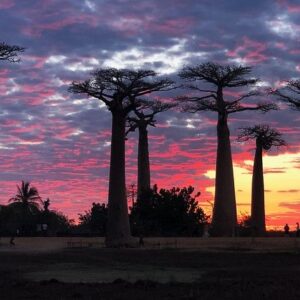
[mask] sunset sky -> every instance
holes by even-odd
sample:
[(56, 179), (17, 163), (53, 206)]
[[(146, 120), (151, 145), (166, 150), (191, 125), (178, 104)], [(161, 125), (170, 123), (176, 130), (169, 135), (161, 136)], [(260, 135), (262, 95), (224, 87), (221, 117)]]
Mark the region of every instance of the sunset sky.
[[(230, 0), (151, 0), (0, 0), (0, 42), (27, 47), (20, 64), (0, 63), (0, 133), (1, 189), (0, 204), (4, 204), (16, 193), (16, 186), (22, 179), (30, 181), (37, 187), (42, 197), (51, 199), (51, 207), (63, 212), (72, 218), (77, 218), (77, 214), (90, 208), (92, 202), (107, 202), (107, 196), (111, 117), (103, 104), (96, 100), (68, 93), (67, 88), (73, 80), (86, 80), (93, 69), (104, 67), (155, 69), (160, 75), (166, 75), (179, 82), (176, 74), (183, 66), (212, 61), (224, 64), (229, 63), (253, 66), (253, 76), (261, 78), (260, 87), (278, 87), (284, 80), (300, 77), (300, 1), (276, 0), (256, 0), (252, 1)], [(250, 213), (251, 178), (254, 143), (240, 144), (235, 141), (238, 127), (267, 122), (282, 133), (289, 146), (270, 152), (264, 156), (267, 222), (269, 226), (282, 226), (287, 222), (293, 227), (296, 221), (300, 221), (300, 114), (277, 101), (281, 110), (264, 114), (246, 112), (230, 116), (230, 123), (238, 212)], [(209, 215), (212, 208), (208, 202), (213, 200), (216, 141), (216, 115), (212, 113), (186, 114), (174, 111), (159, 115), (157, 128), (150, 128), (150, 151), (152, 182), (164, 187), (192, 185), (201, 193), (200, 204)], [(136, 183), (136, 135), (132, 134), (127, 143), (127, 184)], [(169, 99), (185, 92), (181, 90), (163, 95)]]

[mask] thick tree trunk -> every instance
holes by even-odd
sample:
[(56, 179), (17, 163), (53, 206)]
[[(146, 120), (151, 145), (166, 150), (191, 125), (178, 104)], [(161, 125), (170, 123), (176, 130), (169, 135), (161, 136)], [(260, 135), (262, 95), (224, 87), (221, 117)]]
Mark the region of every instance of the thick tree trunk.
[(108, 207), (108, 216), (106, 238), (106, 245), (109, 247), (120, 247), (128, 245), (132, 241), (131, 236), (129, 222), (125, 180), (125, 117), (123, 112), (112, 112), (112, 125), (111, 148), (110, 169), (109, 184)]
[(148, 133), (146, 127), (139, 127), (139, 132), (138, 153), (138, 197), (143, 193), (141, 192), (148, 191), (150, 188), (150, 166), (149, 159), (148, 138)]
[(227, 123), (227, 115), (219, 115), (217, 129), (218, 142), (217, 149), (216, 169), (215, 190), (215, 197), (212, 222), (212, 234), (215, 236), (235, 236), (235, 233), (237, 222), (236, 203), (235, 194), (233, 168), (232, 160), (229, 129)]
[(264, 181), (263, 174), (262, 147), (258, 142), (256, 145), (256, 150), (255, 154), (253, 170), (252, 185), (251, 210), (251, 219), (253, 230), (254, 235), (259, 236), (264, 236), (266, 232), (265, 221), (265, 216), (264, 193)]

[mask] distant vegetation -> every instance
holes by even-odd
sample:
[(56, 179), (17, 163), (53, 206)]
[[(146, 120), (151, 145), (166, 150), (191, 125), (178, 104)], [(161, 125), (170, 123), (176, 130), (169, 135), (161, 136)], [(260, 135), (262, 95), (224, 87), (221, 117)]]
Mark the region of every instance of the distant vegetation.
[(30, 183), (22, 181), (21, 186), (17, 186), (18, 193), (10, 199), (11, 203), (5, 206), (0, 206), (0, 235), (21, 236), (48, 235), (63, 235), (68, 233), (72, 226), (72, 221), (67, 218), (66, 216), (59, 212), (50, 209), (50, 199), (43, 201), (39, 195), (38, 190), (34, 187), (30, 186)]
[[(79, 213), (79, 222), (76, 226), (73, 220), (68, 219), (64, 214), (51, 209), (51, 203), (50, 199), (43, 201), (39, 195), (38, 190), (29, 183), (22, 181), (21, 186), (17, 186), (18, 193), (10, 200), (11, 203), (5, 206), (0, 206), (0, 236), (50, 236), (71, 235), (94, 236), (105, 236), (108, 213), (108, 209), (105, 204), (93, 203), (91, 209), (83, 213)], [(186, 188), (158, 189), (156, 185), (152, 188), (142, 194), (138, 201), (135, 202), (129, 214), (132, 231), (136, 236), (202, 236), (205, 224), (207, 224), (209, 218), (199, 206), (197, 199), (201, 193), (194, 193), (194, 188), (190, 186)]]

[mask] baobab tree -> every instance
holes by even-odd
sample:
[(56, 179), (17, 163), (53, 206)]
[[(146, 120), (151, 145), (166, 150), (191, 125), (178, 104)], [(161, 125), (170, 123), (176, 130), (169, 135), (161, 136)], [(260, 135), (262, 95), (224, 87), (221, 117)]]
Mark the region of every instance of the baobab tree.
[(20, 60), (19, 56), (17, 55), (25, 50), (25, 48), (14, 45), (9, 45), (3, 42), (1, 42), (0, 45), (0, 61), (19, 62)]
[(160, 113), (169, 110), (177, 104), (171, 103), (163, 103), (160, 101), (147, 101), (143, 102), (141, 106), (134, 109), (134, 114), (130, 115), (127, 119), (128, 129), (126, 135), (130, 132), (138, 129), (138, 178), (137, 193), (138, 199), (142, 193), (150, 190), (151, 186), (151, 180), (150, 163), (149, 156), (148, 133), (148, 126), (155, 127), (156, 121), (155, 116)]
[(285, 142), (281, 137), (281, 134), (276, 130), (269, 127), (269, 125), (258, 125), (251, 127), (241, 128), (240, 134), (237, 141), (245, 142), (253, 138), (256, 142), (256, 146), (253, 169), (252, 182), (251, 209), (251, 224), (253, 232), (256, 236), (264, 236), (266, 232), (265, 219), (265, 212), (264, 189), (263, 162), (262, 156), (263, 150), (268, 151), (274, 146), (279, 147), (287, 144)]
[(297, 80), (291, 80), (287, 81), (287, 83), (284, 87), (271, 91), (271, 95), (272, 94), (278, 97), (278, 99), (284, 102), (288, 103), (288, 104), (292, 109), (300, 111), (300, 81), (299, 79)]
[(106, 245), (109, 247), (119, 247), (128, 245), (132, 240), (130, 232), (125, 181), (125, 143), (126, 119), (128, 115), (132, 110), (140, 105), (139, 97), (158, 91), (165, 91), (171, 89), (173, 85), (172, 81), (166, 78), (162, 79), (158, 78), (156, 72), (149, 70), (144, 70), (132, 71), (134, 70), (107, 68), (109, 69), (100, 69), (92, 72), (92, 78), (82, 82), (73, 82), (69, 89), (70, 92), (77, 94), (85, 94), (104, 102), (112, 116), (111, 152), (110, 161), (109, 190), (108, 197), (108, 218), (106, 238)]
[[(225, 66), (209, 62), (195, 66), (182, 68), (184, 69), (178, 75), (183, 79), (190, 83), (187, 87), (194, 92), (194, 95), (180, 97), (180, 101), (184, 103), (183, 107), (184, 111), (195, 113), (201, 111), (211, 111), (216, 112), (218, 116), (217, 127), (217, 152), (216, 167), (215, 190), (215, 197), (212, 221), (212, 234), (216, 236), (230, 236), (235, 235), (235, 230), (237, 222), (236, 204), (233, 169), (230, 140), (230, 132), (228, 126), (228, 116), (231, 114), (246, 111), (261, 111), (265, 112), (276, 107), (275, 105), (266, 103), (260, 103), (249, 105), (242, 105), (242, 101), (260, 94), (255, 90), (244, 93), (238, 93), (238, 97), (230, 96), (225, 97), (227, 89), (236, 88), (245, 88), (256, 85), (258, 79), (246, 76), (251, 73), (251, 67), (229, 65)], [(200, 87), (197, 83), (198, 81), (207, 83), (207, 86)]]

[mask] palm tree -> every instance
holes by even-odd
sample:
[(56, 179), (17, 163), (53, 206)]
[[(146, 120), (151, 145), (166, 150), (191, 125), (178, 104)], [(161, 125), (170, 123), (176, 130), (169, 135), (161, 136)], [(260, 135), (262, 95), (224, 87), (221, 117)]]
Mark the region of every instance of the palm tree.
[[(271, 109), (275, 109), (276, 105), (265, 103), (260, 103), (249, 105), (243, 105), (241, 101), (260, 94), (256, 91), (249, 91), (234, 98), (226, 95), (227, 89), (238, 88), (246, 88), (250, 86), (254, 86), (259, 80), (248, 76), (251, 72), (251, 67), (229, 65), (224, 66), (210, 62), (191, 67), (185, 67), (178, 76), (190, 83), (187, 87), (196, 93), (193, 95), (185, 96), (178, 99), (184, 103), (184, 111), (195, 113), (199, 111), (212, 111), (216, 112), (218, 117), (217, 126), (217, 151), (216, 168), (215, 191), (215, 197), (212, 221), (212, 234), (216, 236), (230, 236), (235, 235), (235, 231), (237, 224), (236, 204), (234, 183), (233, 168), (230, 140), (230, 133), (228, 125), (228, 118), (230, 114), (246, 111), (261, 111), (265, 112)], [(198, 86), (196, 82), (203, 82), (207, 84), (206, 86)]]
[(30, 186), (30, 182), (22, 181), (21, 187), (17, 185), (17, 194), (8, 201), (13, 202), (12, 206), (16, 208), (16, 211), (20, 213), (21, 232), (26, 234), (31, 224), (29, 224), (33, 214), (37, 213), (39, 209), (39, 205), (42, 204), (42, 200), (36, 188)]
[(30, 211), (32, 207), (38, 208), (40, 203), (41, 204), (42, 204), (42, 200), (40, 196), (39, 195), (38, 191), (35, 187), (31, 187), (29, 182), (22, 181), (21, 187), (17, 185), (17, 189), (18, 191), (16, 195), (10, 199), (9, 198), (9, 202), (11, 202), (20, 203), (25, 210), (29, 209)]
[(265, 219), (264, 187), (263, 167), (263, 163), (262, 156), (263, 150), (268, 151), (270, 150), (272, 146), (280, 147), (281, 146), (286, 145), (285, 141), (281, 138), (281, 134), (276, 130), (271, 128), (267, 125), (255, 125), (257, 126), (242, 128), (240, 130), (240, 134), (237, 141), (243, 142), (247, 141), (251, 139), (256, 139), (256, 148), (253, 169), (252, 185), (251, 206), (251, 224), (253, 229), (253, 233), (258, 236), (264, 236), (266, 232)]

